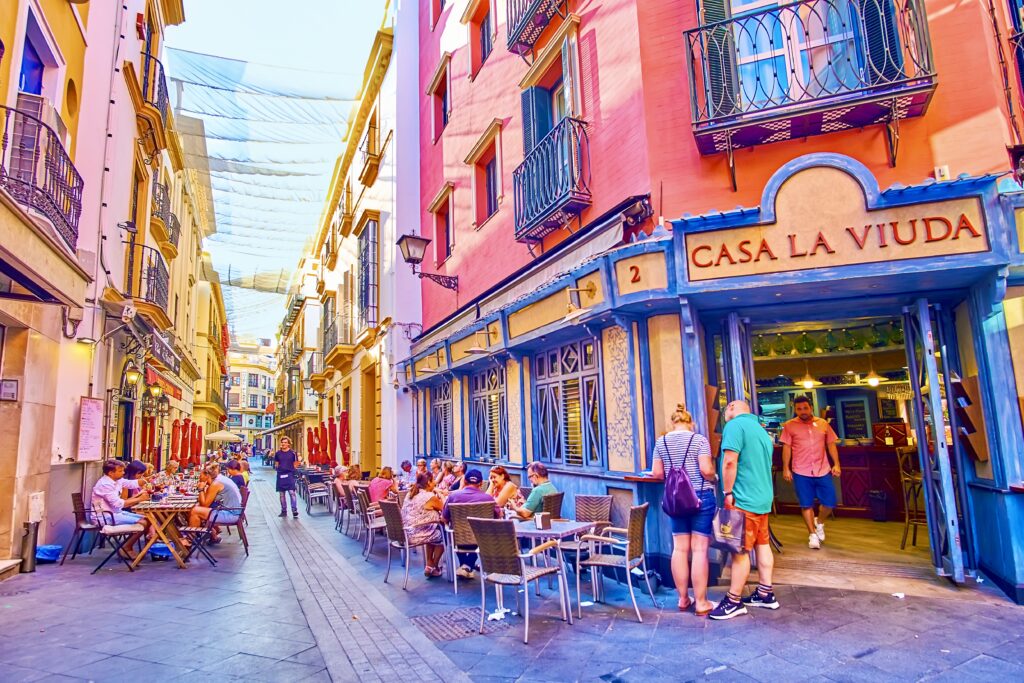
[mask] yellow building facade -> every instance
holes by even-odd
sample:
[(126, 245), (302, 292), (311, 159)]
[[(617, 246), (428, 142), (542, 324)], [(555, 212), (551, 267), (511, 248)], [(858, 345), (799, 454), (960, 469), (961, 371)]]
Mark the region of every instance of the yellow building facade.
[(262, 450), (264, 445), (259, 437), (260, 433), (273, 427), (274, 416), (272, 407), (276, 380), (276, 360), (271, 348), (257, 344), (236, 344), (229, 350), (230, 378), (230, 387), (228, 395), (228, 414), (227, 429), (241, 437), (247, 443)]

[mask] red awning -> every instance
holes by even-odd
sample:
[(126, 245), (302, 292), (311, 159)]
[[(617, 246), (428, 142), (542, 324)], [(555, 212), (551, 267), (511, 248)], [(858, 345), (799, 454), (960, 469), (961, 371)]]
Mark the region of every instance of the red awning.
[(274, 414), (276, 409), (275, 404), (272, 402), (267, 405), (267, 406), (265, 410), (265, 414)]

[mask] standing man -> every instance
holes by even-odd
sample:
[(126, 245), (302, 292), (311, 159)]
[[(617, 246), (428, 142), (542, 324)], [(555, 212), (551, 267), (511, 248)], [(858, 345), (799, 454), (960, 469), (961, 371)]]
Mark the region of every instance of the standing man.
[(280, 442), (281, 448), (274, 454), (274, 467), (277, 472), (276, 489), (279, 493), (281, 509), (279, 517), (287, 517), (286, 498), (286, 493), (290, 496), (292, 516), (297, 518), (299, 514), (297, 507), (295, 472), (298, 457), (291, 447), (291, 440), (287, 437), (283, 437)]
[[(836, 494), (833, 479), (840, 477), (841, 472), (835, 432), (825, 419), (815, 417), (810, 399), (805, 396), (798, 396), (793, 403), (796, 417), (784, 423), (779, 441), (783, 444), (782, 456), (783, 478), (789, 482), (793, 482), (801, 511), (809, 533), (808, 546), (813, 549), (819, 549), (825, 538), (824, 520), (828, 518), (836, 503)], [(814, 508), (815, 497), (820, 502), (819, 516), (815, 516)]]
[[(712, 620), (724, 620), (747, 613), (747, 605), (775, 609), (780, 608), (772, 587), (774, 560), (770, 545), (768, 518), (773, 498), (772, 471), (773, 440), (744, 401), (738, 400), (728, 403), (724, 413), (726, 423), (722, 437), (723, 462), (721, 468), (721, 478), (724, 495), (724, 507), (741, 510), (745, 517), (743, 550), (732, 555), (730, 590), (709, 615)], [(756, 549), (759, 580), (758, 588), (746, 598), (741, 597), (750, 572), (750, 558), (748, 553)]]

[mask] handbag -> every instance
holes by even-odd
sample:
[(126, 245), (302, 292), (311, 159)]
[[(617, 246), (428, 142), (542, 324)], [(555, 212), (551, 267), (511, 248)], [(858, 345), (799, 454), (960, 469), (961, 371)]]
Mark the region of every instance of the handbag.
[(742, 510), (722, 507), (717, 511), (713, 520), (713, 538), (710, 545), (715, 548), (734, 554), (744, 553), (745, 516)]
[[(700, 501), (685, 470), (685, 464), (694, 440), (692, 435), (686, 448), (681, 466), (669, 468), (665, 475), (665, 487), (662, 502), (662, 509), (671, 518), (688, 517), (701, 509)], [(665, 449), (665, 455), (668, 455), (668, 445), (666, 440), (663, 436), (658, 445)], [(667, 462), (668, 458), (662, 457), (663, 462)]]

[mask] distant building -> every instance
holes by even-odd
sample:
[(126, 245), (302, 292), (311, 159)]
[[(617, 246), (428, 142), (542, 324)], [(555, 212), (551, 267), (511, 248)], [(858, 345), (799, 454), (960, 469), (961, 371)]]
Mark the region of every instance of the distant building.
[(274, 397), (276, 366), (276, 358), (270, 345), (247, 343), (236, 343), (229, 349), (230, 379), (228, 394), (228, 412), (227, 429), (243, 438), (245, 442), (259, 449), (269, 448), (269, 438), (258, 435), (274, 426)]

